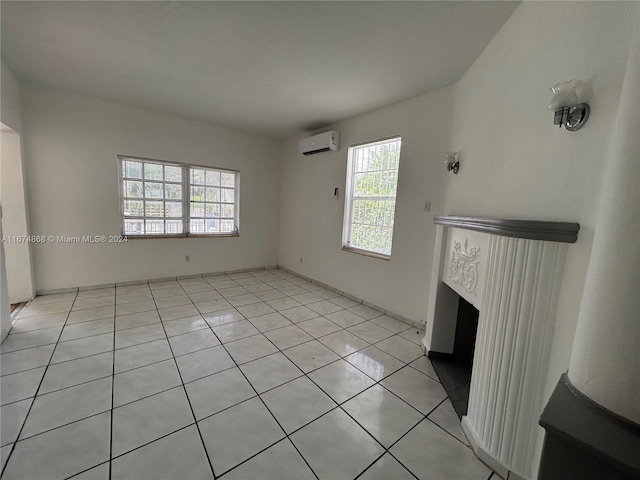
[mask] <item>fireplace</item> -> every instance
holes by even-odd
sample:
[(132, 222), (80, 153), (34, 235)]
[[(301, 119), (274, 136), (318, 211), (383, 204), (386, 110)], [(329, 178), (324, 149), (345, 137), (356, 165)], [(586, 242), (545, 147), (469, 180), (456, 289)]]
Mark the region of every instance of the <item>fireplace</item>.
[(473, 305), (462, 297), (458, 296), (458, 302), (454, 340), (452, 353), (429, 351), (429, 357), (443, 387), (447, 393), (459, 418), (467, 414), (469, 396), (479, 312)]
[[(555, 317), (556, 301), (568, 244), (576, 241), (579, 225), (572, 223), (470, 218), (464, 217), (435, 217), (437, 232), (425, 335), (422, 346), (437, 365), (443, 359), (466, 363), (461, 358), (472, 356), (466, 413), (460, 408), (461, 425), (476, 455), (505, 479), (530, 479), (534, 476), (536, 454), (543, 433), (537, 422), (543, 407), (542, 391), (546, 377)], [(472, 320), (459, 320), (458, 311), (464, 315), (471, 305), (478, 313), (474, 349), (463, 354), (457, 350), (470, 343), (470, 333), (462, 333)], [(445, 373), (440, 379), (447, 388)]]

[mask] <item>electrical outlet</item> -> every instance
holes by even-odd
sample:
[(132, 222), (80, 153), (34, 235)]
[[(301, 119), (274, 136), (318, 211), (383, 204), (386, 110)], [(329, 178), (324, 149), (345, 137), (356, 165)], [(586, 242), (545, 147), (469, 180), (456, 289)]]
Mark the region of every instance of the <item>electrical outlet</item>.
[(299, 261), (302, 265), (303, 261), (303, 257), (300, 257), (299, 260)]
[(431, 201), (425, 201), (424, 206), (424, 211), (429, 212), (431, 208)]
[(185, 262), (190, 262), (190, 256), (188, 255), (186, 256), (185, 257)]

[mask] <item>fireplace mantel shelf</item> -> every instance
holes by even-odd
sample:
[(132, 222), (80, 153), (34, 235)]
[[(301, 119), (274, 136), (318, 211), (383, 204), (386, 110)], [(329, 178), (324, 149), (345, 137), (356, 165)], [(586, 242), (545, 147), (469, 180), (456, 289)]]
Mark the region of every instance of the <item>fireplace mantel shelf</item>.
[(465, 217), (461, 216), (434, 216), (434, 223), (439, 225), (477, 231), (502, 236), (535, 240), (569, 243), (575, 243), (580, 226), (579, 223), (505, 219)]

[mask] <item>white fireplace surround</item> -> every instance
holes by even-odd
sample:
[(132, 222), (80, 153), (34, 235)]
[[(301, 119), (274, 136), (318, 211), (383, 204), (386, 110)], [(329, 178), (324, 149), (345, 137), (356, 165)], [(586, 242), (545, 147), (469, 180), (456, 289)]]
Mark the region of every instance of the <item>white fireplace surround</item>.
[(436, 217), (437, 232), (425, 335), (423, 343), (426, 352), (453, 353), (459, 294), (479, 310), (479, 315), (467, 416), (462, 417), (462, 427), (477, 456), (505, 479), (530, 479), (534, 471), (534, 453), (542, 431), (538, 426), (538, 420), (543, 408), (543, 386), (547, 373), (550, 348), (554, 326), (557, 296), (568, 244), (576, 241), (579, 225), (574, 223), (469, 218), (465, 217)]

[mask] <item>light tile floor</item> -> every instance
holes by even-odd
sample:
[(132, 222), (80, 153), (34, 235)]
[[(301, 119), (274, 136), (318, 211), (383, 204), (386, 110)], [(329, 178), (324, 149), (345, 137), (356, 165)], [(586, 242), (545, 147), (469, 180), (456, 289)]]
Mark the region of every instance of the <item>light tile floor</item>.
[(460, 428), (459, 422), (430, 364), (419, 347), (422, 331), (282, 270), (259, 271), (161, 282), (37, 297), (23, 310), (1, 349), (1, 438), (2, 479), (208, 479), (411, 479), (486, 480), (497, 477), (473, 455)]

